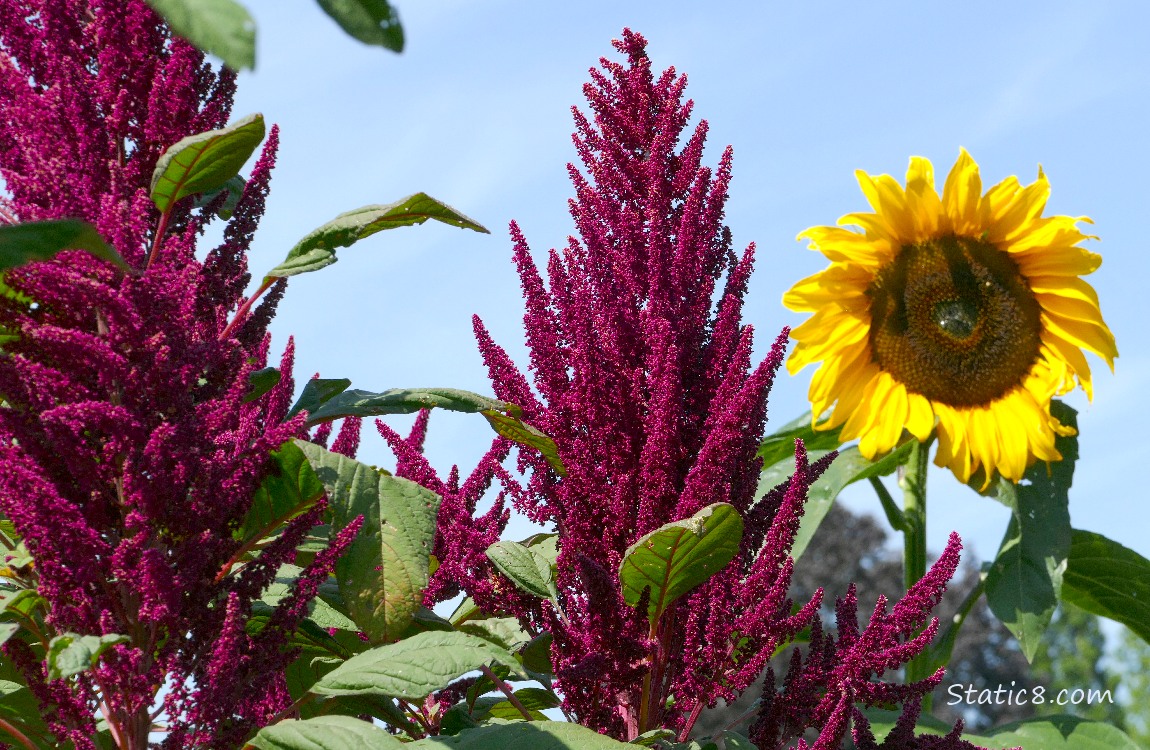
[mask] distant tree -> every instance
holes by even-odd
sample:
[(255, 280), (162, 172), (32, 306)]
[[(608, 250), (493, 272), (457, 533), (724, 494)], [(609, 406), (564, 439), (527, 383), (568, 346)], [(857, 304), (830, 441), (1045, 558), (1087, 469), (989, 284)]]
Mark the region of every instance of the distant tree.
[[(1106, 668), (1106, 640), (1097, 617), (1074, 606), (1061, 603), (1047, 631), (1046, 648), (1039, 650), (1029, 669), (1035, 682), (1046, 687), (1047, 702), (1035, 708), (1038, 715), (1061, 714), (1067, 713), (1085, 718), (1108, 722), (1125, 730), (1125, 711), (1115, 698), (1120, 679)], [(1067, 697), (1072, 700), (1080, 689), (1085, 692), (1096, 691), (1101, 698), (1101, 702), (1058, 705), (1056, 701), (1062, 690), (1067, 690)]]
[(1111, 661), (1112, 667), (1117, 678), (1119, 700), (1126, 713), (1126, 732), (1146, 750), (1150, 750), (1150, 645), (1129, 630), (1124, 628), (1121, 634), (1117, 648)]

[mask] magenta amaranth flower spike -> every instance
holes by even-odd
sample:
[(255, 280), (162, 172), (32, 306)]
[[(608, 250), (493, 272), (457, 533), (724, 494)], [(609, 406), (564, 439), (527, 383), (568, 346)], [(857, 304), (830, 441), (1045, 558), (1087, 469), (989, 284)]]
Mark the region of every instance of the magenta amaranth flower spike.
[[(268, 359), (267, 326), (282, 288), (273, 292), (230, 338), (219, 340), (249, 280), (245, 255), (263, 210), (278, 140), (273, 127), (218, 247), (198, 262), (195, 244), (214, 212), (183, 201), (174, 207), (165, 237), (153, 237), (158, 217), (147, 190), (158, 155), (183, 137), (227, 124), (234, 85), (231, 72), (215, 73), (195, 48), (173, 37), (143, 0), (5, 0), (0, 3), (0, 172), (7, 190), (0, 212), (6, 222), (74, 218), (91, 222), (131, 265), (141, 270), (152, 246), (158, 247), (155, 263), (130, 276), (84, 253), (74, 252), (5, 272), (4, 282), (36, 305), (0, 300), (0, 327), (20, 333), (0, 357), (0, 511), (10, 519), (35, 559), (35, 584), (47, 603), (43, 641), (58, 633), (127, 635), (93, 669), (71, 681), (46, 679), (41, 643), (16, 636), (3, 651), (24, 675), (56, 740), (92, 749), (96, 716), (102, 716), (119, 747), (146, 748), (159, 689), (170, 684), (163, 718), (170, 729), (166, 747), (233, 746), (290, 703), (281, 678), (287, 634), (348, 539), (341, 538), (302, 576), (301, 590), (257, 637), (244, 632), (252, 604), (318, 516), (306, 513), (238, 574), (218, 575), (241, 544), (232, 537), (269, 467), (268, 452), (303, 432), (302, 418), (284, 421), (293, 386), (291, 345), (281, 361), (282, 381), (263, 397), (246, 402), (250, 374)], [(355, 425), (337, 441), (344, 453), (355, 450)]]
[(509, 586), (497, 587), (499, 577), (484, 551), (499, 540), (509, 518), (503, 492), (498, 496), (490, 509), (481, 515), (476, 515), (476, 506), (496, 478), (512, 493), (519, 489), (500, 465), (510, 451), (511, 441), (497, 438), (467, 479), (461, 485), (457, 467), (452, 467), (447, 480), (443, 480), (425, 458), (422, 451), (430, 414), (430, 410), (422, 410), (418, 416), (409, 436), (405, 439), (381, 421), (377, 420), (376, 427), (397, 457), (396, 476), (414, 481), (441, 495), (433, 554), (439, 563), (424, 594), (424, 604), (429, 607), (452, 598), (463, 590), (481, 607), (489, 611), (503, 610), (525, 615), (532, 608), (532, 601)]
[[(786, 330), (757, 365), (752, 362), (752, 329), (741, 322), (743, 298), (753, 263), (753, 246), (736, 255), (723, 216), (731, 170), (731, 150), (725, 150), (715, 170), (701, 164), (707, 125), (703, 120), (680, 145), (693, 106), (682, 99), (686, 81), (672, 69), (654, 77), (642, 37), (626, 29), (616, 48), (628, 58), (625, 65), (604, 59), (584, 89), (592, 114), (575, 111), (575, 144), (584, 168), (568, 167), (577, 195), (569, 204), (579, 236), (549, 255), (545, 282), (517, 225), (510, 228), (526, 306), (524, 321), (532, 384), (476, 317), (475, 332), (498, 397), (523, 407), (525, 419), (554, 439), (567, 474), (561, 476), (540, 456), (520, 452), (520, 469), (531, 469), (518, 509), (559, 531), (558, 589), (562, 613), (545, 604), (535, 618), (553, 634), (552, 660), (566, 713), (581, 723), (623, 740), (658, 727), (674, 727), (684, 741), (701, 709), (742, 693), (761, 672), (774, 650), (808, 626), (817, 627), (821, 592), (795, 610), (786, 595), (791, 573), (790, 550), (809, 487), (834, 456), (809, 464), (799, 441), (794, 479), (755, 503), (768, 391), (785, 350)], [(683, 519), (716, 502), (730, 503), (742, 514), (746, 528), (740, 553), (727, 567), (675, 603), (652, 628), (641, 607), (627, 607), (619, 590), (618, 567), (628, 545), (667, 522)], [(822, 673), (851, 679), (851, 688), (888, 699), (921, 694), (921, 685), (899, 689), (868, 686), (865, 675), (891, 668), (925, 645), (931, 633), (897, 644), (926, 613), (945, 582), (945, 564), (930, 581), (856, 638), (848, 633), (841, 649), (830, 642), (814, 657)], [(809, 676), (792, 678), (796, 690), (773, 699), (786, 728), (829, 727), (835, 737), (853, 710), (832, 687)]]

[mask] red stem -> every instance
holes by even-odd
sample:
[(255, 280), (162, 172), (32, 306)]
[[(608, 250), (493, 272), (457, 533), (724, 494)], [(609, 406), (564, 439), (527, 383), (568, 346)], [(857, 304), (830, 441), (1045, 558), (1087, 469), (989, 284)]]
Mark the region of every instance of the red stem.
[(22, 745), (29, 750), (39, 750), (36, 746), (30, 739), (11, 724), (2, 718), (0, 718), (0, 729), (8, 733)]
[(534, 720), (529, 711), (514, 694), (509, 685), (494, 674), (489, 667), (485, 665), (480, 667), (481, 671), (486, 675), (507, 698), (510, 703), (524, 716), (525, 720), (530, 722)]
[(158, 255), (159, 248), (166, 230), (171, 214), (171, 206), (170, 208), (162, 213), (156, 230), (153, 243), (145, 269), (146, 270), (152, 265)]
[(219, 336), (219, 340), (226, 340), (238, 325), (248, 313), (254, 304), (270, 287), (274, 282), (278, 280), (278, 277), (267, 277), (253, 295), (246, 300), (237, 311), (233, 319), (224, 329)]

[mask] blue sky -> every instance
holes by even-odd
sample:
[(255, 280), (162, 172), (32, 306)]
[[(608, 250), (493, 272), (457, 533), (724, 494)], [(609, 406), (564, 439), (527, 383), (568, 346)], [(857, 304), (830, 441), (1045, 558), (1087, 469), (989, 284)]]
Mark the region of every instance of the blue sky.
[[(1150, 6), (1139, 2), (789, 3), (582, 2), (576, 3), (398, 1), (409, 43), (402, 56), (362, 46), (347, 37), (312, 4), (250, 0), (259, 31), (257, 70), (241, 77), (235, 116), (258, 111), (281, 126), (281, 155), (265, 220), (251, 255), (255, 275), (274, 266), (299, 237), (343, 211), (424, 190), (488, 226), (491, 236), (433, 225), (382, 233), (342, 252), (336, 266), (293, 280), (274, 327), (277, 349), (291, 333), (297, 341), (297, 376), (349, 377), (361, 389), (440, 384), (490, 393), (469, 325), (475, 312), (523, 364), (519, 285), (511, 264), (507, 224), (515, 218), (539, 255), (564, 243), (571, 230), (565, 164), (572, 159), (570, 106), (581, 104), (581, 83), (625, 25), (647, 36), (654, 66), (686, 72), (698, 115), (710, 121), (709, 164), (731, 143), (735, 166), (727, 217), (738, 246), (756, 241), (759, 261), (745, 312), (764, 348), (781, 327), (803, 319), (781, 307), (780, 296), (794, 281), (823, 267), (822, 258), (794, 240), (799, 230), (868, 208), (853, 176), (854, 169), (903, 177), (909, 155), (932, 158), (940, 181), (964, 145), (981, 165), (985, 186), (1015, 173), (1028, 184), (1042, 163), (1054, 188), (1047, 213), (1091, 216), (1104, 264), (1090, 280), (1121, 351), (1114, 376), (1095, 358), (1095, 401), (1070, 397), (1080, 412), (1081, 456), (1070, 500), (1074, 526), (1104, 533), (1150, 558), (1150, 512), (1142, 478), (1148, 451), (1150, 364), (1146, 323), (1147, 240), (1150, 96)], [(929, 539), (936, 550), (954, 528), (983, 560), (994, 555), (1007, 521), (1007, 510), (936, 471), (931, 475)], [(469, 415), (435, 414), (428, 449), (437, 466), (470, 468), (490, 438), (485, 422)], [(810, 367), (794, 378), (781, 373), (771, 398), (772, 423), (779, 426), (804, 411)], [(373, 430), (366, 434), (361, 459), (387, 465), (388, 453)], [(852, 509), (879, 511), (868, 488), (855, 488), (846, 495)]]

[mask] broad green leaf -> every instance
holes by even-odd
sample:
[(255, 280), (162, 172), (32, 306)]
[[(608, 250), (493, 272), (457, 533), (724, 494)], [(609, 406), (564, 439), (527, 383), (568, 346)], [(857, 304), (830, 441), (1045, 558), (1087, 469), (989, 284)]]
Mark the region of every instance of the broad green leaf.
[(271, 454), (272, 470), (264, 479), (257, 490), (242, 525), (233, 535), (236, 540), (247, 540), (264, 537), (276, 531), (281, 525), (302, 514), (314, 506), (324, 493), (324, 486), (319, 480), (302, 450), (293, 442), (289, 441)]
[(404, 47), (404, 33), (396, 10), (385, 0), (317, 0), (320, 6), (347, 34), (364, 43), (381, 47), (396, 52), (402, 52)]
[(516, 406), (464, 390), (448, 388), (395, 388), (379, 393), (375, 393), (356, 389), (344, 390), (326, 399), (316, 409), (309, 409), (309, 426), (350, 416), (367, 417), (394, 414), (408, 414), (431, 408), (437, 408), (466, 413), (476, 413), (488, 410), (519, 411)]
[(1124, 624), (1145, 641), (1150, 642), (1150, 561), (1136, 552), (1104, 536), (1089, 531), (1073, 530), (1069, 557), (1061, 591), (1061, 599), (1094, 614), (1103, 616)]
[(451, 622), (443, 618), (433, 611), (421, 605), (416, 611), (409, 626), (394, 640), (401, 640), (422, 632), (435, 630), (442, 631), (451, 631), (455, 630)]
[(33, 589), (21, 589), (17, 590), (0, 590), (0, 612), (12, 610), (23, 616), (28, 616), (37, 608), (46, 606), (48, 602)]
[(677, 599), (705, 581), (728, 564), (738, 552), (743, 532), (743, 518), (731, 504), (715, 503), (702, 509), (689, 518), (667, 524), (642, 537), (628, 548), (620, 564), (619, 576), (626, 604), (636, 606), (645, 588), (651, 589), (649, 615), (652, 622), (657, 621), (664, 611)]
[[(274, 580), (262, 594), (258, 602), (253, 603), (253, 614), (268, 614), (294, 591), (303, 569), (295, 565), (285, 564), (280, 567)], [(322, 599), (317, 597), (308, 603), (308, 619), (322, 628), (334, 628), (353, 631), (357, 630), (356, 624), (335, 608)], [(255, 605), (263, 604), (268, 610), (263, 611)]]
[(495, 747), (501, 750), (618, 750), (634, 746), (618, 741), (575, 723), (550, 721), (535, 721), (491, 725), (462, 731), (455, 735), (430, 737), (407, 744), (408, 750), (437, 750), (441, 748), (457, 748), (461, 750), (490, 750)]
[(302, 411), (307, 411), (309, 417), (326, 403), (344, 392), (352, 382), (347, 378), (335, 379), (312, 378), (305, 385), (300, 396), (288, 412), (287, 417), (289, 419)]
[(550, 655), (550, 651), (553, 640), (552, 634), (544, 632), (533, 639), (519, 650), (517, 655), (523, 667), (535, 676), (552, 676), (553, 670)]
[(115, 249), (108, 245), (96, 229), (89, 223), (74, 219), (61, 219), (0, 226), (0, 270), (21, 266), (30, 262), (46, 260), (65, 250), (85, 250), (97, 258), (111, 263), (126, 273), (132, 273), (133, 269), (128, 265)]
[[(1057, 715), (1029, 719), (986, 730), (979, 735), (964, 733), (961, 738), (981, 748), (996, 750), (1020, 747), (1024, 750), (1139, 750), (1139, 746), (1125, 733), (1109, 724), (1066, 715)], [(897, 719), (897, 712), (875, 709), (865, 709), (873, 733), (880, 742), (892, 730)], [(936, 735), (948, 735), (952, 727), (930, 716), (922, 716), (916, 727), (917, 734)], [(1048, 703), (1056, 698), (1049, 694), (1045, 699)]]
[(0, 645), (5, 643), (22, 628), (18, 623), (6, 622), (0, 622)]
[(768, 467), (790, 458), (793, 466), (794, 448), (794, 440), (801, 437), (808, 452), (821, 451), (828, 452), (841, 446), (840, 429), (828, 430), (815, 430), (812, 426), (811, 414), (809, 411), (784, 425), (780, 429), (764, 438), (757, 454), (763, 458), (763, 466)]
[(540, 598), (556, 600), (557, 595), (552, 564), (546, 557), (531, 548), (513, 541), (501, 541), (492, 545), (486, 550), (486, 554), (496, 568), (511, 580), (518, 588)]
[[(55, 747), (49, 743), (47, 727), (41, 715), (39, 702), (23, 682), (17, 682), (7, 678), (17, 676), (14, 665), (8, 659), (0, 659), (0, 716), (15, 720), (29, 738), (38, 742), (40, 747)], [(0, 728), (0, 741), (8, 742), (8, 735)]]
[(416, 700), (444, 687), (457, 678), (494, 661), (510, 668), (521, 675), (521, 668), (511, 653), (481, 638), (460, 632), (427, 631), (392, 644), (377, 647), (353, 657), (318, 681), (311, 691), (321, 695), (341, 695), (374, 694)]
[(553, 439), (534, 427), (521, 421), (518, 417), (500, 413), (494, 410), (485, 410), (481, 412), (487, 419), (493, 428), (498, 434), (519, 444), (539, 451), (555, 472), (561, 476), (566, 476), (566, 471), (558, 452), (558, 448)]
[(193, 201), (193, 205), (197, 208), (202, 208), (210, 204), (222, 194), (226, 195), (224, 202), (216, 209), (216, 216), (225, 220), (231, 218), (246, 185), (245, 181), (242, 176), (236, 175), (225, 182), (223, 186), (215, 190), (199, 194)]
[(244, 395), (243, 403), (249, 403), (259, 398), (267, 393), (279, 383), (281, 379), (281, 373), (277, 368), (271, 367), (266, 367), (253, 372), (249, 376), (250, 390)]
[(755, 745), (745, 736), (735, 731), (727, 730), (721, 734), (726, 750), (756, 750)]
[(237, 174), (263, 140), (265, 133), (265, 124), (261, 114), (252, 114), (227, 127), (189, 136), (169, 147), (160, 157), (154, 170), (150, 189), (152, 201), (161, 212), (167, 212), (178, 201), (190, 195), (212, 191), (222, 187)]
[(260, 750), (351, 750), (403, 750), (407, 745), (381, 728), (369, 722), (347, 716), (319, 716), (305, 720), (288, 720), (263, 728), (247, 744)]
[[(840, 451), (830, 466), (808, 489), (804, 512), (791, 551), (791, 556), (795, 561), (802, 555), (837, 497), (843, 489), (853, 483), (875, 477), (889, 475), (907, 460), (915, 444), (907, 442), (876, 462), (863, 457), (855, 445)], [(790, 460), (764, 471), (758, 489), (764, 493), (792, 475), (794, 471), (793, 446)], [(812, 463), (830, 452), (825, 450), (809, 451), (808, 458)]]
[(0, 555), (0, 577), (15, 578), (27, 573), (34, 565), (34, 559), (27, 549), (23, 541), (18, 541), (12, 549)]
[(255, 24), (247, 10), (235, 0), (147, 0), (148, 4), (164, 19), (176, 34), (184, 38), (202, 51), (220, 58), (226, 65), (236, 71), (255, 68)]
[[(482, 721), (493, 718), (517, 721), (524, 719), (522, 713), (507, 699), (501, 694), (478, 699), (471, 713), (473, 720)], [(546, 721), (547, 717), (542, 711), (558, 707), (560, 702), (557, 696), (549, 689), (529, 687), (516, 690), (513, 694), (537, 721)]]
[(423, 193), (417, 193), (393, 204), (365, 206), (343, 214), (309, 233), (292, 248), (283, 262), (267, 273), (266, 278), (282, 278), (318, 270), (336, 262), (336, 249), (349, 246), (380, 231), (425, 223), (431, 219), (454, 226), (489, 234), (483, 226), (441, 202)]
[[(1032, 659), (1040, 645), (1057, 605), (1071, 545), (1071, 530), (1068, 506), (1068, 496), (1078, 451), (1076, 438), (1058, 436), (1054, 444), (1064, 459), (1049, 465), (1039, 461), (1027, 471), (1022, 484), (1016, 485), (1004, 479), (999, 480), (998, 490), (1000, 498), (1013, 496), (1013, 514), (999, 551), (986, 579), (987, 603), (994, 614), (1016, 637), (1028, 661)], [(1051, 412), (1064, 425), (1076, 428), (1076, 413), (1072, 409), (1056, 401), (1051, 403)]]
[(336, 577), (349, 615), (373, 642), (391, 641), (406, 630), (422, 603), (422, 594), (429, 580), (429, 557), (434, 538), (440, 496), (409, 480), (382, 474), (375, 468), (298, 439), (295, 444), (303, 451), (326, 491), (332, 518), (332, 538), (361, 514), (364, 520), (361, 531), (336, 564)]
[(479, 637), (496, 644), (510, 652), (515, 652), (527, 645), (532, 639), (531, 635), (522, 629), (517, 618), (511, 617), (500, 617), (471, 620), (460, 625), (457, 630)]
[(469, 595), (458, 604), (453, 612), (448, 618), (449, 622), (456, 626), (473, 618), (481, 618), (485, 616), (481, 609)]
[(130, 641), (129, 636), (114, 634), (100, 636), (80, 635), (72, 633), (65, 633), (55, 637), (50, 641), (47, 656), (48, 668), (48, 678), (52, 680), (66, 678), (93, 668), (101, 655), (108, 649), (117, 644)]
[(656, 746), (663, 740), (671, 743), (677, 734), (673, 729), (663, 729), (658, 729), (650, 730), (639, 735), (633, 739), (628, 743), (648, 747)]

